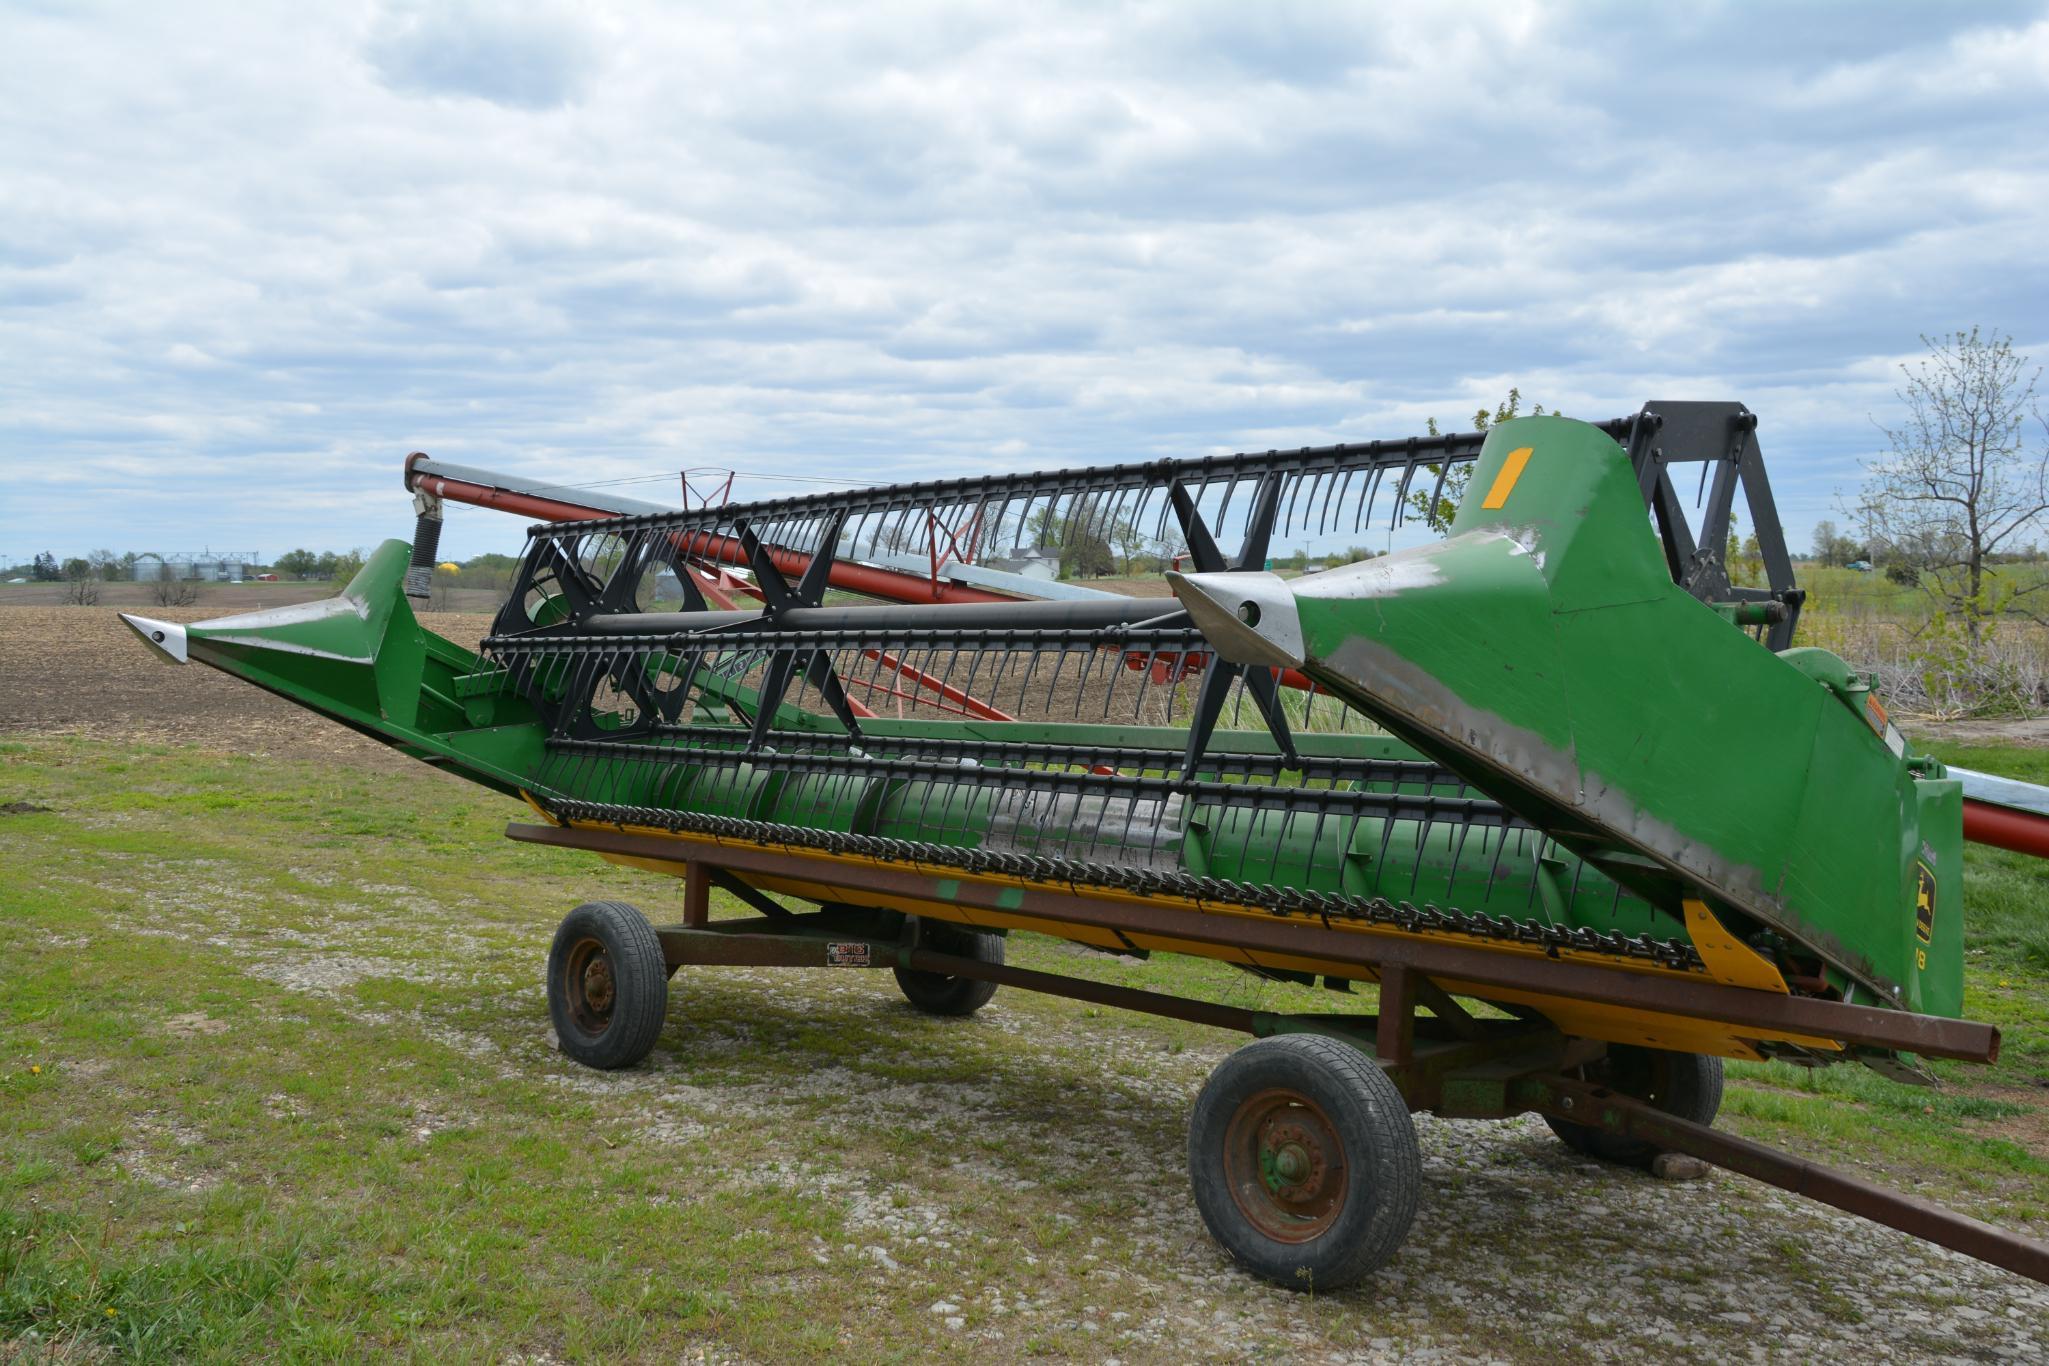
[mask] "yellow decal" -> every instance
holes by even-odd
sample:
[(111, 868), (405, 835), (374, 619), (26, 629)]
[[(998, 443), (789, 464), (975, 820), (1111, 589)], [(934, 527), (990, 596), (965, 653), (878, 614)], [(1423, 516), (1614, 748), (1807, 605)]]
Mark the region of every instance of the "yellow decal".
[(1788, 994), (1789, 989), (1777, 968), (1727, 930), (1702, 902), (1693, 898), (1684, 898), (1683, 906), (1688, 934), (1710, 976), (1726, 984)]
[(1917, 862), (1915, 867), (1917, 884), (1916, 893), (1916, 935), (1922, 944), (1931, 944), (1936, 905), (1936, 882), (1934, 874), (1925, 862)]
[(1876, 734), (1883, 735), (1889, 722), (1888, 714), (1875, 693), (1867, 693), (1866, 698), (1866, 719)]
[(1489, 510), (1502, 508), (1532, 454), (1532, 447), (1522, 447), (1510, 451), (1483, 501), (1483, 508)]

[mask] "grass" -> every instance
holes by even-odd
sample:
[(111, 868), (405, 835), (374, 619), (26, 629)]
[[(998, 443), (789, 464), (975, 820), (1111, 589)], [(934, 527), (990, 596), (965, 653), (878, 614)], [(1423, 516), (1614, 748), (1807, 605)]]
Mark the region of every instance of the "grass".
[[(863, 1282), (821, 1267), (875, 1244), (888, 1209), (851, 1228), (839, 1203), (804, 1193), (851, 1167), (917, 1177), (921, 1204), (950, 1183), (928, 1125), (846, 1133), (830, 1098), (796, 1099), (791, 1134), (734, 1135), (714, 1110), (656, 1104), (567, 1066), (546, 1048), (538, 967), (553, 918), (578, 900), (617, 895), (659, 910), (671, 884), (499, 838), (513, 806), (447, 780), (407, 786), (352, 771), (76, 742), (7, 745), (0, 802), (31, 794), (48, 812), (6, 818), (0, 931), (0, 1339), (104, 1347), (148, 1357), (392, 1353), (485, 1360), (518, 1349), (585, 1361), (730, 1343), (750, 1357), (918, 1357), (935, 1344), (926, 1285), (897, 1305), (901, 1331), (878, 1334)], [(729, 974), (699, 999), (715, 1049), (669, 1040), (678, 1081), (764, 1110), (828, 1067), (855, 1069), (873, 1085), (986, 1086), (993, 1052), (1010, 1044), (912, 1017), (874, 992), (875, 1018), (819, 1018), (820, 1001), (757, 988), (777, 975)], [(1058, 1153), (1037, 1173), (1046, 1194), (1000, 1222), (985, 1255), (991, 1277), (1026, 1287), (1057, 1275), (1023, 1260), (1071, 1242), (1078, 1214), (1059, 1184), (1072, 1174)], [(1004, 1110), (1056, 1114), (1071, 1075), (1029, 1066), (1004, 1078)], [(1222, 994), (1259, 1005), (1260, 984), (1211, 968)], [(1077, 1351), (1076, 1335), (1052, 1331), (1049, 1349)]]
[[(874, 977), (739, 971), (678, 977), (668, 1031), (648, 1069), (605, 1078), (573, 1068), (548, 1047), (538, 968), (556, 917), (576, 901), (616, 896), (668, 914), (675, 888), (645, 875), (499, 838), (515, 806), (437, 775), (402, 784), (367, 771), (77, 740), (0, 742), (0, 798), (49, 808), (0, 821), (0, 1348), (166, 1359), (250, 1357), (920, 1359), (943, 1353), (1063, 1358), (1300, 1355), (1305, 1320), (1323, 1351), (1418, 1340), (1414, 1285), (1293, 1301), (1222, 1271), (1194, 1223), (1176, 1165), (1190, 1084), (1232, 1040), (1192, 1026), (1011, 993), (993, 1019), (954, 1023), (910, 1015)], [(1927, 1194), (2004, 1223), (2049, 1217), (2049, 1168), (2038, 1117), (2049, 1080), (2049, 991), (2031, 957), (2041, 874), (2004, 855), (1972, 852), (1969, 1011), (2007, 1031), (1998, 1068), (1943, 1067), (1945, 1090), (1909, 1089), (1862, 1070), (1731, 1066), (1729, 1126), (1825, 1159), (1883, 1167)], [(1019, 935), (1013, 962), (1265, 1009), (1332, 1009), (1329, 994), (1264, 983), (1196, 959), (1133, 963)], [(1433, 1300), (1429, 1323), (1472, 1350), (1535, 1358), (1556, 1350), (1512, 1323)], [(1530, 1161), (1561, 1162), (1547, 1141), (1453, 1171), (1442, 1198), (1519, 1183)], [(1781, 1270), (1823, 1302), (1842, 1293), (1837, 1270), (1790, 1244)], [(1483, 1282), (1526, 1249), (1461, 1242)], [(1179, 1325), (1180, 1338), (1119, 1339), (1140, 1323)], [(937, 1303), (963, 1305), (968, 1336), (948, 1328)]]

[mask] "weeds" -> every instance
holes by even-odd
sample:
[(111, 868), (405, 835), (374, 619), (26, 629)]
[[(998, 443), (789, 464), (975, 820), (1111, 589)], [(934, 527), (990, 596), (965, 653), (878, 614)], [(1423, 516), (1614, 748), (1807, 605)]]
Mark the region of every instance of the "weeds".
[(2049, 628), (2025, 616), (2010, 615), (1985, 621), (1975, 642), (1963, 618), (1937, 611), (1925, 595), (1855, 571), (1806, 568), (1802, 575), (1811, 595), (1800, 617), (1797, 644), (1819, 646), (1842, 656), (1855, 669), (1875, 676), (1888, 705), (1945, 720), (1971, 715), (2033, 715), (2049, 707)]

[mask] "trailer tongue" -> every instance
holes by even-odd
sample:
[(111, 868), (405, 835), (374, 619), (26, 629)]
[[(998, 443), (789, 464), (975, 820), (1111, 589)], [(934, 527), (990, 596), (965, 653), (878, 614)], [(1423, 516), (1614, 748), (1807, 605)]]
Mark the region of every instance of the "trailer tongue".
[[(389, 541), (333, 602), (187, 625), (126, 618), (164, 658), (216, 666), (532, 806), (507, 833), (683, 879), (682, 918), (659, 928), (617, 902), (578, 907), (557, 932), (547, 976), (563, 1050), (593, 1067), (631, 1066), (657, 1042), (674, 971), (727, 964), (890, 968), (916, 1008), (964, 1015), (1008, 984), (1256, 1034), (1203, 1089), (1191, 1128), (1191, 1177), (1206, 1224), (1236, 1259), (1281, 1284), (1336, 1287), (1394, 1257), (1415, 1213), (1419, 1166), (1410, 1112), (1477, 1118), (1537, 1112), (1577, 1151), (1628, 1163), (1683, 1150), (2049, 1282), (2043, 1246), (1712, 1131), (1724, 1057), (1870, 1065), (1904, 1081), (1933, 1081), (1918, 1059), (1993, 1060), (1999, 1036), (1962, 1013), (1963, 789), (1936, 761), (1910, 752), (1869, 685), (1830, 654), (1792, 647), (1800, 607), (1748, 413), (1736, 404), (1655, 404), (1618, 423), (1513, 420), (1486, 434), (951, 481), (685, 510), (578, 506), (578, 491), (409, 461), (427, 547), (448, 497), (570, 520), (535, 525), (506, 605), (476, 652), (421, 630), (405, 597), (420, 555)], [(1023, 970), (1003, 962), (1003, 934), (1029, 928), (1121, 954), (1186, 953), (1333, 990), (1331, 1011), (1271, 1015)], [(1188, 549), (1167, 598), (1071, 592), (1043, 600), (987, 552), (1025, 543), (1082, 555), (1121, 529), (1174, 534)], [(1276, 534), (1326, 535), (1433, 506), (1461, 462), (1470, 488), (1445, 540), (1290, 580), (1266, 571)], [(1740, 494), (1765, 547), (1766, 585), (1732, 585), (1716, 552)], [(1691, 523), (1672, 473), (1699, 464), (1705, 503)], [(710, 921), (714, 885), (756, 910), (754, 919)]]

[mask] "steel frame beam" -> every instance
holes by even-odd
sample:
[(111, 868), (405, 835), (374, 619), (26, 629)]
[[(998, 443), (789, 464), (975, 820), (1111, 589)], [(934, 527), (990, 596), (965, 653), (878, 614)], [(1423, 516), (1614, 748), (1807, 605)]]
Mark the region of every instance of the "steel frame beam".
[(1407, 968), (1430, 977), (1705, 1020), (1742, 1028), (1812, 1037), (1933, 1057), (1990, 1063), (1998, 1057), (1999, 1031), (1981, 1023), (1739, 988), (1664, 974), (1651, 975), (1573, 961), (1495, 952), (1418, 936), (1340, 931), (1312, 920), (1260, 919), (1093, 895), (1082, 890), (979, 880), (952, 868), (932, 871), (693, 837), (648, 836), (622, 830), (512, 823), (506, 835), (524, 842), (666, 862), (707, 862), (737, 872), (805, 880), (862, 892), (988, 912), (1273, 955), (1309, 957), (1372, 969)]
[[(1374, 1057), (1414, 1110), (1436, 1110), (1468, 1118), (1505, 1118), (1520, 1111), (1508, 1105), (1507, 1080), (1528, 1072), (1577, 1065), (1599, 1056), (1603, 1045), (1566, 1038), (1548, 1026), (1520, 1021), (1474, 1021), (1454, 1005), (1430, 1017), (1417, 1016), (1415, 991), (1427, 980), (1394, 968), (1383, 979), (1380, 1011), (1366, 1014), (1286, 1013), (1257, 1011), (932, 951), (909, 937), (890, 939), (863, 932), (866, 927), (830, 912), (799, 916), (657, 927), (669, 973), (686, 966), (901, 969), (962, 977), (1262, 1037), (1291, 1033), (1316, 1033), (1342, 1039)], [(1461, 1085), (1464, 1072), (1480, 1069), (1472, 1084)]]
[(1511, 1094), (1523, 1107), (1551, 1117), (1651, 1143), (1661, 1149), (1690, 1154), (1712, 1164), (1884, 1225), (2049, 1285), (2049, 1245), (1746, 1139), (1669, 1115), (1646, 1104), (1585, 1081), (1563, 1076), (1536, 1076), (1519, 1080)]

